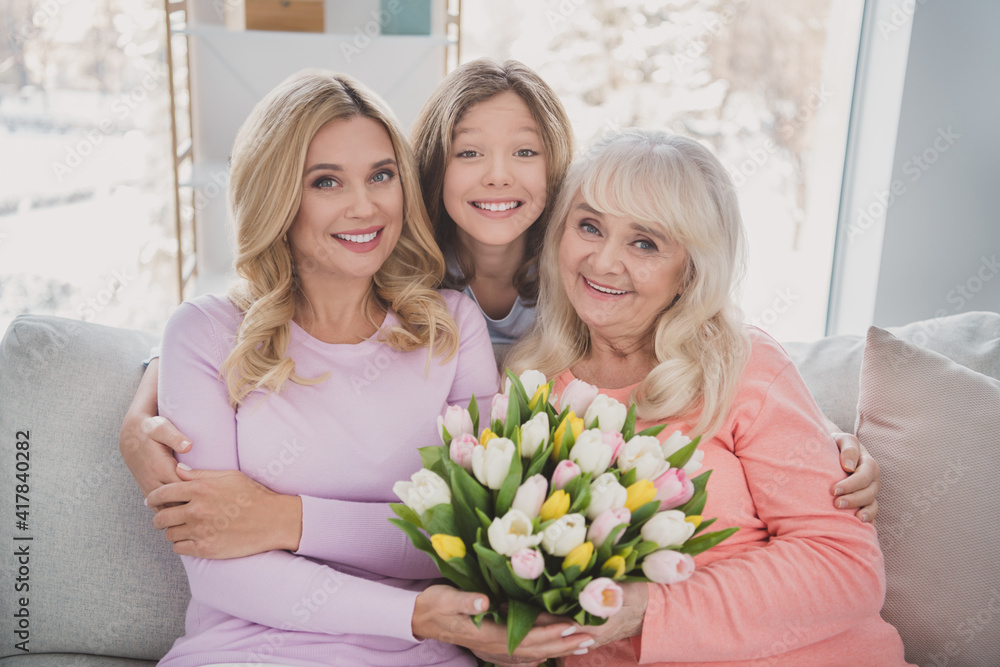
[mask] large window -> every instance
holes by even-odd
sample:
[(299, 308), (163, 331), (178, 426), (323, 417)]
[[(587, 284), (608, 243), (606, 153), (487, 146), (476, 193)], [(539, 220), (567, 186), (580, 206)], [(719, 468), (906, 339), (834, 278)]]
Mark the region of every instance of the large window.
[(176, 250), (173, 229), (173, 188), (164, 41), (165, 35), (163, 4), (158, 0), (6, 0), (0, 6), (0, 136), (0, 330), (21, 312), (51, 314), (111, 325), (159, 330), (177, 301)]
[(736, 183), (750, 242), (750, 266), (743, 296), (745, 318), (784, 340), (817, 338), (824, 335), (844, 153), (863, 3), (844, 0), (585, 0), (488, 2), (465, 0), (462, 14), (463, 62), (483, 55), (521, 60), (538, 71), (555, 89), (567, 108), (581, 147), (605, 130), (622, 126), (659, 127), (698, 138), (713, 149), (730, 171)]

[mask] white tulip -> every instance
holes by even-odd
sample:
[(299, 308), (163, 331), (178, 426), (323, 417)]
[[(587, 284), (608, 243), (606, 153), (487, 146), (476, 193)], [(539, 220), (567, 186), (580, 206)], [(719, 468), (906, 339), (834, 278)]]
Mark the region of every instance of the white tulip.
[(627, 415), (627, 410), (626, 406), (614, 399), (603, 394), (598, 394), (590, 404), (584, 416), (584, 426), (590, 425), (596, 417), (597, 421), (596, 427), (601, 430), (609, 432), (620, 431), (624, 425)]
[(516, 446), (512, 441), (506, 438), (495, 438), (488, 441), (486, 447), (476, 447), (472, 453), (472, 467), (474, 475), (483, 485), (495, 490), (501, 487), (509, 471), (513, 457), (516, 452)]
[[(681, 434), (680, 430), (676, 430), (662, 443), (663, 458), (667, 458), (683, 447), (691, 443), (691, 439)], [(690, 477), (701, 468), (704, 456), (704, 452), (697, 448), (683, 468), (688, 477)]]
[[(534, 396), (539, 386), (547, 384), (547, 380), (544, 374), (536, 370), (526, 370), (518, 377), (521, 383), (529, 400)], [(505, 394), (509, 394), (512, 386), (510, 379), (508, 378), (505, 384)]]
[(581, 433), (574, 443), (568, 458), (578, 464), (582, 472), (600, 475), (606, 471), (612, 459), (613, 451), (604, 441), (602, 432), (598, 429), (590, 429)]
[(580, 514), (566, 514), (558, 519), (544, 530), (541, 542), (543, 549), (553, 556), (564, 557), (575, 548), (584, 542), (586, 538), (587, 526), (585, 517)]
[(643, 539), (655, 543), (662, 548), (681, 545), (692, 536), (696, 528), (694, 524), (685, 520), (685, 514), (678, 510), (667, 510), (656, 514), (643, 525), (641, 533)]
[(550, 429), (547, 412), (539, 412), (521, 427), (521, 456), (525, 458), (532, 458), (538, 449), (547, 446), (550, 435)]
[(522, 512), (532, 518), (537, 517), (543, 504), (547, 497), (548, 489), (548, 482), (542, 474), (536, 474), (524, 481), (518, 489), (512, 502), (511, 508)]
[(586, 512), (587, 518), (594, 520), (606, 510), (624, 508), (627, 500), (627, 491), (618, 481), (612, 473), (604, 473), (591, 482), (591, 499)]
[(490, 545), (493, 550), (505, 556), (511, 556), (522, 548), (532, 548), (538, 545), (544, 538), (541, 534), (533, 535), (532, 520), (524, 513), (513, 508), (502, 518), (495, 518), (488, 529), (487, 534)]
[(627, 442), (619, 454), (617, 461), (618, 466), (624, 473), (636, 468), (636, 480), (647, 479), (654, 479), (667, 470), (669, 466), (664, 459), (661, 446), (657, 438), (650, 436), (637, 436)]
[(426, 469), (422, 469), (412, 475), (410, 482), (402, 481), (396, 482), (393, 487), (393, 492), (408, 507), (422, 516), (428, 509), (439, 504), (450, 503), (451, 499), (451, 492), (446, 482), (434, 472)]
[(578, 379), (574, 379), (567, 386), (562, 395), (559, 405), (561, 410), (568, 407), (577, 415), (585, 415), (587, 410), (600, 391), (597, 387)]
[(439, 438), (446, 444), (444, 438), (443, 429), (447, 429), (448, 433), (451, 438), (456, 438), (463, 434), (474, 434), (472, 419), (468, 410), (459, 406), (453, 405), (447, 408), (443, 416), (439, 415), (437, 418), (437, 426)]

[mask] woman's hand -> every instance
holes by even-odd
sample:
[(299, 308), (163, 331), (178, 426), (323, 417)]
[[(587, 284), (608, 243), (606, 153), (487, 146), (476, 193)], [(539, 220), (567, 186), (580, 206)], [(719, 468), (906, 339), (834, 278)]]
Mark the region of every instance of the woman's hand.
[[(576, 632), (577, 626), (562, 619), (542, 625), (538, 624), (528, 633), (515, 652), (513, 658), (507, 653), (507, 631), (505, 626), (484, 619), (481, 628), (476, 628), (470, 617), (487, 609), (489, 602), (487, 596), (476, 593), (466, 593), (446, 585), (431, 585), (417, 597), (412, 620), (413, 635), (419, 639), (428, 638), (469, 648), (483, 659), (500, 664), (535, 664), (548, 658), (573, 654), (595, 644), (590, 635)], [(553, 616), (539, 622), (552, 621)]]
[(302, 509), (300, 497), (277, 494), (238, 471), (186, 470), (181, 463), (176, 471), (181, 481), (161, 486), (150, 493), (147, 503), (160, 507), (153, 519), (154, 528), (165, 529), (165, 537), (173, 543), (174, 551), (179, 554), (209, 559), (237, 558), (273, 550), (297, 551), (301, 537)]
[(840, 461), (844, 470), (851, 473), (848, 478), (836, 483), (832, 489), (835, 505), (841, 508), (860, 508), (856, 514), (864, 522), (873, 522), (878, 512), (878, 503), (876, 497), (880, 487), (880, 468), (878, 463), (853, 434), (834, 432), (833, 436), (840, 450)]
[(187, 452), (191, 447), (191, 442), (167, 420), (157, 415), (157, 397), (158, 359), (154, 359), (148, 366), (122, 424), (119, 439), (119, 449), (124, 460), (145, 498), (151, 491), (164, 484), (180, 481), (176, 473), (176, 462), (173, 452)]

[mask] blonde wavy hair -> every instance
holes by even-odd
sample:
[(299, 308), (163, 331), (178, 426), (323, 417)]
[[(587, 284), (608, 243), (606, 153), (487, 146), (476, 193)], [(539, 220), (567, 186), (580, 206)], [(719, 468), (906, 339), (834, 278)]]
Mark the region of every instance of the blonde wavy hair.
[(303, 378), (296, 374), (294, 361), (286, 355), (297, 301), (304, 297), (297, 274), (305, 267), (296, 267), (286, 236), (299, 210), (307, 149), (318, 130), (331, 122), (366, 116), (385, 127), (394, 148), (403, 195), (403, 229), (394, 249), (374, 277), (373, 286), (363, 305), (367, 314), (373, 312), (373, 305), (396, 312), (400, 324), (380, 333), (380, 339), (396, 350), (408, 351), (427, 346), (428, 354), (450, 359), (458, 349), (458, 329), (439, 294), (434, 291), (444, 276), (444, 259), (434, 241), (432, 228), (421, 198), (416, 165), (403, 131), (392, 113), (380, 98), (347, 75), (309, 68), (290, 76), (257, 104), (237, 134), (231, 158), (229, 205), (236, 232), (235, 268), (240, 280), (229, 291), (229, 298), (244, 314), (233, 349), (220, 368), (234, 408), (258, 387), (278, 392), (286, 380), (312, 385), (326, 378)]
[(650, 334), (656, 365), (633, 393), (640, 419), (655, 420), (694, 416), (693, 433), (709, 435), (718, 430), (728, 413), (749, 354), (749, 344), (735, 296), (745, 268), (745, 236), (734, 187), (726, 170), (709, 150), (689, 138), (651, 130), (627, 129), (605, 137), (571, 167), (553, 214), (553, 222), (547, 233), (541, 260), (541, 288), (536, 328), (510, 352), (509, 363), (517, 373), (532, 367), (552, 378), (578, 363), (590, 350), (590, 332), (572, 307), (559, 276), (558, 253), (572, 202), (580, 193), (589, 205), (606, 214), (625, 217), (658, 228), (685, 248), (688, 257), (680, 294), (657, 318)]
[(522, 299), (531, 304), (537, 299), (539, 281), (537, 267), (539, 253), (555, 200), (572, 159), (573, 133), (568, 117), (557, 95), (533, 70), (515, 60), (500, 62), (490, 58), (481, 58), (462, 65), (448, 75), (436, 88), (415, 121), (411, 135), (413, 148), (419, 162), (421, 185), (426, 206), (434, 226), (436, 241), (444, 253), (455, 257), (461, 275), (446, 274), (445, 285), (455, 289), (464, 289), (475, 275), (475, 260), (458, 240), (456, 223), (449, 216), (443, 202), (444, 178), (451, 158), (454, 129), (470, 107), (508, 91), (516, 93), (528, 108), (539, 129), (543, 146), (546, 169), (546, 206), (527, 232), (524, 259), (514, 278), (514, 285)]

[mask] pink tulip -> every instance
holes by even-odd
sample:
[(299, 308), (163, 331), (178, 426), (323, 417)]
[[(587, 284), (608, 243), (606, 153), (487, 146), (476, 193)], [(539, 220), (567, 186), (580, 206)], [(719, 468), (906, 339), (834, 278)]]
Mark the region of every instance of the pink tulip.
[(449, 456), (452, 461), (460, 465), (468, 471), (472, 472), (472, 454), (473, 450), (476, 446), (480, 446), (476, 438), (470, 434), (462, 434), (452, 439), (449, 448)]
[(653, 482), (657, 489), (656, 499), (661, 501), (659, 511), (672, 509), (688, 502), (693, 497), (694, 488), (683, 469), (670, 468), (658, 477)]
[(522, 578), (532, 580), (536, 579), (542, 574), (545, 564), (543, 555), (537, 549), (523, 548), (515, 552), (511, 557), (511, 563), (514, 574)]
[(608, 618), (621, 610), (623, 603), (623, 592), (620, 586), (609, 578), (601, 577), (593, 580), (583, 588), (579, 595), (579, 601), (584, 611), (601, 618)]
[(505, 394), (496, 394), (492, 400), (491, 409), (491, 422), (494, 420), (498, 420), (505, 425), (509, 404), (509, 395)]
[(598, 393), (598, 388), (579, 379), (574, 379), (568, 384), (561, 397), (560, 402), (560, 408), (563, 409), (567, 407), (577, 415), (584, 415), (587, 409)]
[(474, 430), (471, 416), (467, 409), (461, 407), (456, 405), (448, 406), (444, 414), (437, 417), (437, 428), (439, 437), (444, 441), (443, 429), (447, 430), (450, 437), (455, 438), (464, 433), (472, 434)]
[[(598, 548), (603, 545), (608, 535), (610, 535), (614, 528), (622, 524), (628, 524), (631, 518), (631, 512), (626, 508), (621, 508), (617, 509), (608, 509), (603, 512), (595, 519), (591, 525), (587, 535), (587, 540), (593, 543)], [(615, 539), (614, 544), (618, 543), (624, 533), (624, 531)]]
[(564, 488), (566, 484), (576, 477), (581, 474), (581, 470), (579, 466), (569, 459), (565, 459), (557, 464), (552, 477), (552, 483), (553, 489), (558, 490)]
[(602, 437), (604, 444), (608, 445), (612, 450), (612, 456), (611, 460), (615, 461), (625, 444), (624, 439), (620, 432), (614, 431), (616, 432), (606, 432), (602, 433)]
[(694, 560), (690, 555), (681, 553), (670, 549), (666, 549), (650, 553), (642, 562), (642, 570), (646, 577), (657, 583), (666, 584), (674, 584), (685, 580), (691, 576), (695, 568)]

